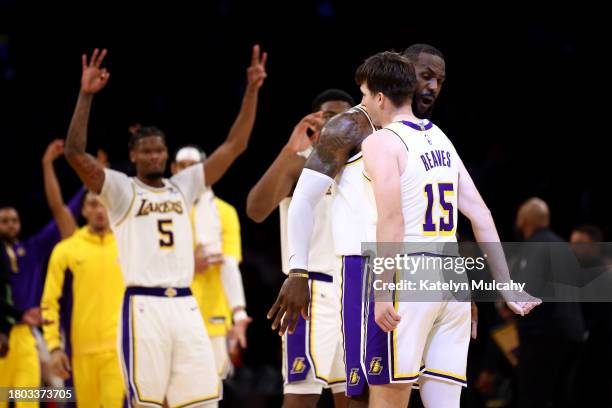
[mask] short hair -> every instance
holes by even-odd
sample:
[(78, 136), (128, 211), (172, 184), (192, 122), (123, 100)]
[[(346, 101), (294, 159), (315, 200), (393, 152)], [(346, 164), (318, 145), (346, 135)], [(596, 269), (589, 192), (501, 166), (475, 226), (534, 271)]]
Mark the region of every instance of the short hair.
[(400, 106), (410, 100), (414, 92), (416, 84), (416, 74), (413, 66), (407, 58), (395, 52), (387, 51), (370, 56), (358, 68), (355, 75), (355, 80), (358, 86), (361, 86), (364, 82), (370, 91), (376, 93), (380, 92), (390, 99), (395, 106)]
[(324, 103), (331, 101), (342, 101), (347, 102), (350, 106), (354, 106), (355, 102), (351, 95), (344, 90), (332, 88), (324, 91), (315, 97), (312, 103), (312, 111), (315, 112), (319, 111)]
[(583, 224), (574, 228), (572, 232), (580, 232), (585, 234), (589, 236), (593, 242), (603, 242), (603, 234), (602, 230), (598, 227), (594, 225), (590, 224)]
[(163, 131), (154, 126), (141, 126), (132, 134), (129, 140), (128, 145), (129, 149), (133, 149), (140, 140), (144, 138), (154, 136), (158, 136), (162, 138), (165, 145), (166, 143), (166, 139), (165, 135)]
[(443, 56), (442, 52), (433, 46), (426, 44), (413, 44), (406, 49), (402, 54), (412, 62), (414, 63), (418, 58), (421, 53), (424, 53), (440, 57), (441, 59), (445, 61), (444, 54)]

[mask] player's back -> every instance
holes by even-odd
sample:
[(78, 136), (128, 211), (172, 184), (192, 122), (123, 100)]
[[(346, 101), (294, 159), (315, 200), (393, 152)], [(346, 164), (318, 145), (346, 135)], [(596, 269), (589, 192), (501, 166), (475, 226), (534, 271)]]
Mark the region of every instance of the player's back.
[(445, 134), (431, 122), (424, 120), (418, 124), (405, 121), (391, 123), (386, 128), (399, 136), (405, 148), (406, 159), (406, 167), (400, 178), (402, 205), (405, 227), (404, 242), (456, 242), (457, 212), (457, 197), (459, 158), (453, 145)]
[(120, 262), (127, 286), (166, 287), (189, 287), (192, 281), (194, 265), (193, 254), (193, 235), (189, 212), (194, 201), (203, 191), (203, 170), (201, 164), (189, 168), (168, 179), (163, 179), (163, 187), (155, 188), (145, 184), (137, 178), (129, 178), (121, 173), (106, 169), (106, 181), (101, 195), (109, 212), (112, 227), (118, 246)]

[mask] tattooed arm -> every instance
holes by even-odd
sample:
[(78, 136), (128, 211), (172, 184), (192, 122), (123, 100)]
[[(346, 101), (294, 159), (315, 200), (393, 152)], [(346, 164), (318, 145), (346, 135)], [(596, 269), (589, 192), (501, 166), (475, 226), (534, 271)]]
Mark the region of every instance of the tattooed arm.
[(268, 313), (268, 319), (274, 318), (273, 330), (279, 329), (280, 336), (288, 329), (291, 334), (295, 329), (299, 314), (308, 319), (307, 311), (310, 300), (307, 273), (307, 261), (314, 220), (314, 209), (344, 165), (352, 153), (360, 151), (362, 142), (372, 131), (367, 117), (358, 109), (352, 109), (331, 119), (322, 130), (320, 139), (306, 163), (295, 190), (289, 211), (288, 233), (290, 254), (289, 261), (291, 270), (280, 291), (276, 301)]
[(107, 51), (95, 49), (88, 64), (86, 55), (82, 55), (82, 71), (81, 86), (75, 110), (71, 120), (64, 149), (64, 154), (68, 162), (88, 188), (97, 194), (101, 192), (105, 177), (104, 168), (94, 157), (86, 153), (87, 130), (92, 101), (95, 94), (105, 87), (111, 74), (104, 68), (100, 68)]

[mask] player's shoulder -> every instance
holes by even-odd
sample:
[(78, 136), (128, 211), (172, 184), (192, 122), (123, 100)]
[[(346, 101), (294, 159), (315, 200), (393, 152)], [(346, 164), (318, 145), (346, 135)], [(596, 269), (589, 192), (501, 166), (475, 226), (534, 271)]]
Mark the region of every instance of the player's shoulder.
[(343, 138), (350, 139), (361, 139), (373, 132), (373, 126), (367, 112), (361, 106), (356, 106), (331, 118), (325, 125), (320, 137), (341, 135)]
[(365, 152), (373, 150), (371, 149), (388, 148), (392, 148), (399, 145), (401, 142), (397, 133), (391, 129), (386, 127), (377, 130), (364, 139), (362, 146), (362, 150)]

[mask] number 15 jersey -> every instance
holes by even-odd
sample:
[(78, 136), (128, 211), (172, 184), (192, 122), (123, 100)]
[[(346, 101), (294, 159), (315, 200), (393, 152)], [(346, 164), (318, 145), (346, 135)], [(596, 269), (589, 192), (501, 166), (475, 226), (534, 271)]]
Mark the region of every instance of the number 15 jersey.
[(109, 169), (105, 169), (105, 180), (100, 197), (107, 209), (112, 228), (118, 247), (119, 259), (126, 286), (165, 287), (189, 287), (192, 281), (194, 266), (194, 254), (193, 233), (189, 215), (191, 207), (196, 199), (204, 192), (204, 174), (202, 165), (198, 164), (181, 171), (169, 179), (163, 179), (164, 187), (156, 188), (147, 185), (136, 178), (131, 178), (122, 173)]
[(453, 145), (446, 135), (436, 126), (425, 120), (417, 124), (406, 121), (390, 123), (386, 128), (399, 136), (406, 150), (406, 166), (401, 178), (401, 193), (402, 205), (405, 227), (404, 242), (420, 243), (425, 242), (456, 242), (456, 234), (458, 215), (457, 195), (459, 166), (459, 157)]

